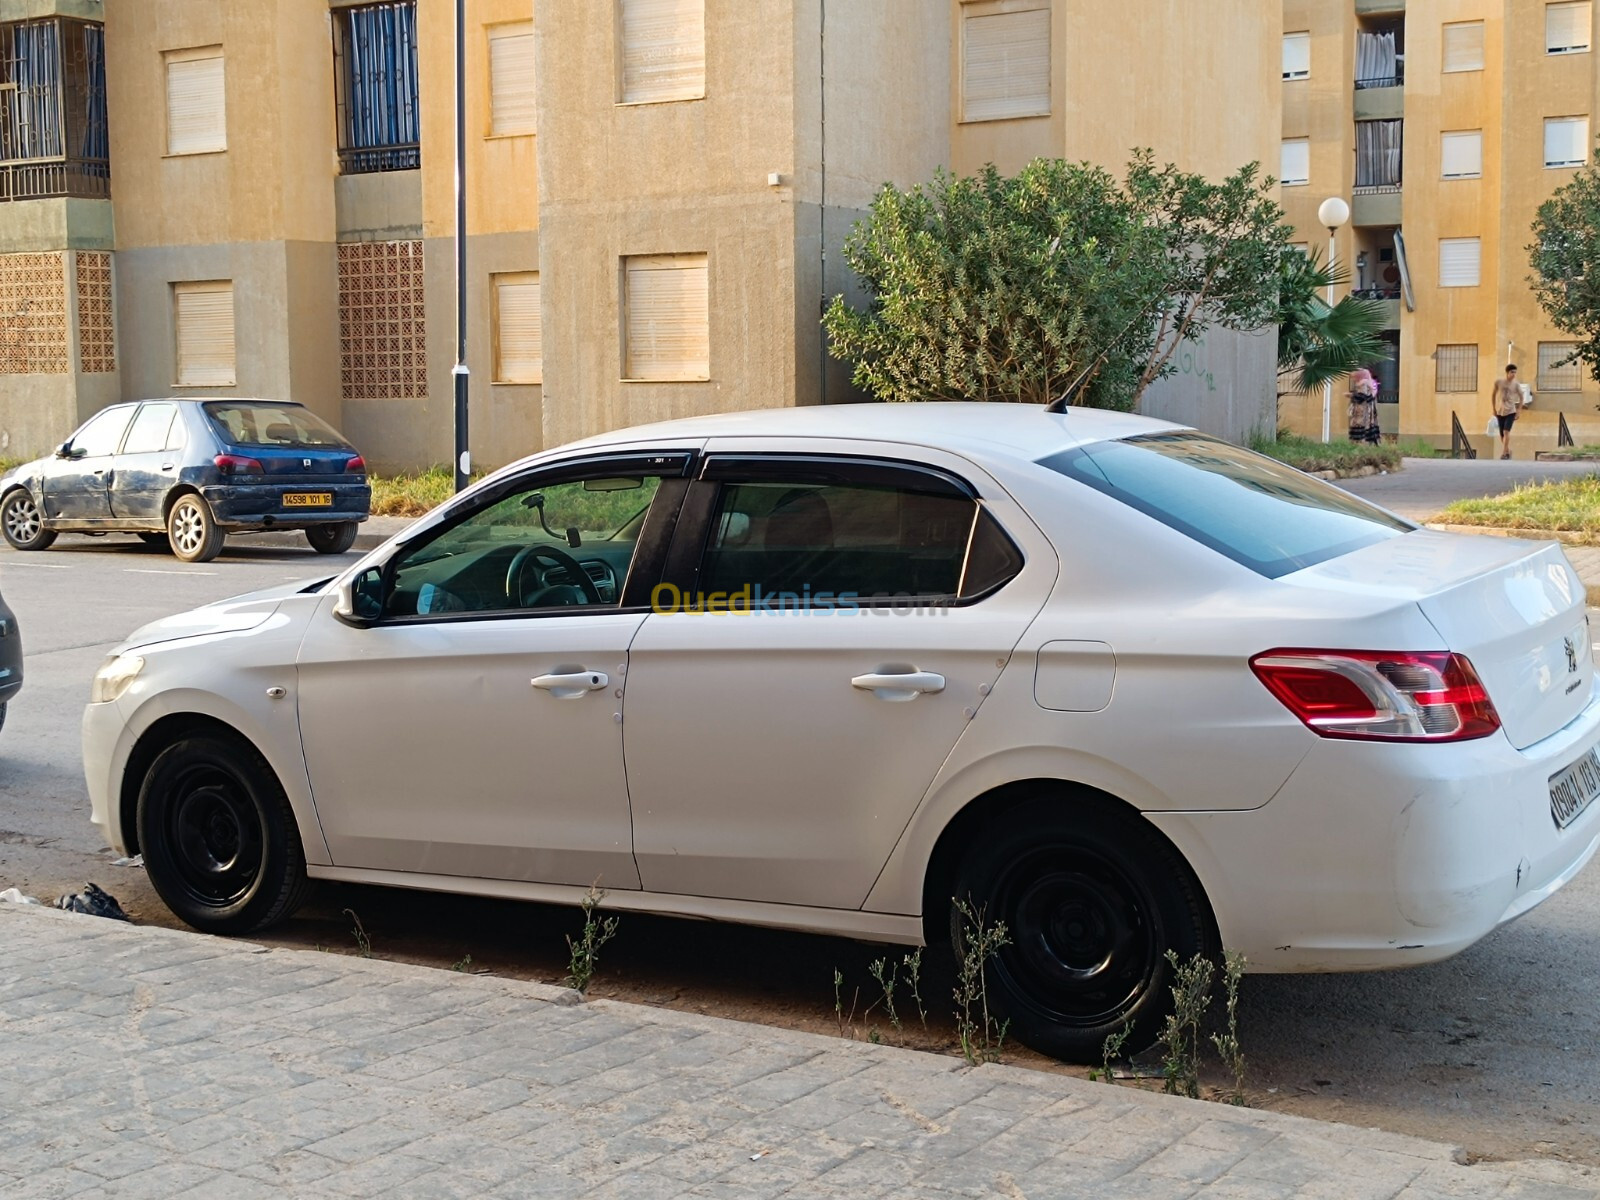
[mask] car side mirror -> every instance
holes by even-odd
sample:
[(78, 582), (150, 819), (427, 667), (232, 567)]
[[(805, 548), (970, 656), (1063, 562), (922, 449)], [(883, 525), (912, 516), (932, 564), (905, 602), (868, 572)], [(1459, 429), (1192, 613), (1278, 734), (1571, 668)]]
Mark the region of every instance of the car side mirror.
[(333, 613), (336, 619), (355, 628), (366, 628), (375, 624), (382, 615), (384, 604), (384, 570), (380, 567), (370, 567), (340, 585)]
[(64, 442), (55, 449), (55, 457), (61, 459), (71, 459), (73, 455), (70, 441)]

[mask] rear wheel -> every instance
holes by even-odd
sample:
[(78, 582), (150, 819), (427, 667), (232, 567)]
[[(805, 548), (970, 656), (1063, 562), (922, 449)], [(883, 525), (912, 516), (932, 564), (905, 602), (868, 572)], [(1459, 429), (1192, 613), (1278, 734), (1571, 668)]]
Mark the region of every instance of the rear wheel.
[(349, 550), (356, 540), (358, 529), (358, 522), (336, 522), (308, 527), (304, 532), (308, 542), (315, 551), (322, 554), (339, 554)]
[(18, 488), (7, 495), (0, 503), (0, 531), (11, 546), (19, 550), (44, 550), (56, 540), (57, 534), (44, 527), (42, 514), (30, 493), (26, 489)]
[(191, 493), (179, 497), (173, 504), (168, 514), (167, 535), (173, 554), (184, 562), (208, 562), (217, 557), (223, 545), (224, 534), (217, 525), (207, 502), (199, 495)]
[(240, 738), (202, 734), (176, 742), (157, 755), (145, 776), (137, 803), (136, 817), (139, 845), (151, 883), (175, 915), (203, 932), (241, 935), (287, 918), (301, 904), (308, 886), (302, 845), (292, 811), (273, 771), (256, 750)]
[[(1181, 963), (1213, 951), (1208, 910), (1190, 870), (1165, 840), (1139, 817), (1103, 807), (1082, 807), (1065, 798), (1027, 804), (1004, 815), (1005, 827), (982, 840), (963, 863), (955, 894), (989, 925), (1004, 923), (1009, 940), (986, 965), (992, 1002), (1014, 1037), (1037, 1050), (1071, 1062), (1100, 1063), (1105, 1038), (1129, 1027), (1124, 1053), (1134, 1053), (1153, 1043), (1171, 1006), (1171, 969), (1164, 956), (1172, 949)], [(968, 938), (962, 914), (952, 911), (952, 934), (958, 957)]]

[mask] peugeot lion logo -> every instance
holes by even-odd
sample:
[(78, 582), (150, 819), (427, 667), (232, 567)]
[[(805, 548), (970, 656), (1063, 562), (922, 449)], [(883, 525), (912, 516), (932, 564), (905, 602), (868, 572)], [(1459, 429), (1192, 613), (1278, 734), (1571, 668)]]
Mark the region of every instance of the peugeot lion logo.
[[(312, 460), (306, 458), (302, 460), (303, 468), (308, 469), (312, 467)], [(1571, 648), (1569, 643), (1569, 657), (1571, 657)]]
[(1577, 648), (1571, 636), (1564, 638), (1564, 644), (1569, 674), (1578, 671), (1578, 659)]

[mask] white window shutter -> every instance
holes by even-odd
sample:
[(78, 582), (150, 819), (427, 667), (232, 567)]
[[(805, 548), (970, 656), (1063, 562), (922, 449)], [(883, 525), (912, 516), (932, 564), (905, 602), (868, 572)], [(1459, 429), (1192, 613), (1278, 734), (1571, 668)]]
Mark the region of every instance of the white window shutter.
[(1282, 143), (1280, 173), (1280, 182), (1286, 184), (1306, 184), (1309, 180), (1309, 139), (1284, 139)]
[(1441, 174), (1443, 178), (1469, 178), (1482, 176), (1482, 134), (1479, 130), (1442, 133), (1441, 142)]
[(705, 33), (704, 0), (620, 0), (622, 91), (623, 103), (644, 103), (703, 98), (705, 94)]
[(1583, 52), (1589, 50), (1591, 41), (1593, 0), (1579, 0), (1575, 2), (1548, 3), (1546, 7), (1546, 52), (1552, 54)]
[(1465, 238), (1441, 239), (1439, 245), (1440, 287), (1463, 287), (1478, 286), (1480, 282), (1481, 243), (1479, 238)]
[(537, 273), (496, 276), (495, 297), (497, 317), (497, 357), (495, 378), (497, 382), (536, 384), (542, 382), (541, 284)]
[(626, 308), (626, 377), (643, 380), (701, 380), (709, 378), (709, 323), (707, 255), (701, 254), (629, 257), (625, 264)]
[(1477, 71), (1484, 69), (1484, 23), (1480, 21), (1445, 24), (1443, 28), (1443, 58), (1442, 71), (1447, 72)]
[(167, 56), (168, 155), (180, 155), (226, 150), (226, 115), (224, 61), (219, 47), (206, 51), (189, 51)]
[(1584, 165), (1589, 155), (1588, 117), (1565, 117), (1545, 119), (1544, 148), (1544, 165), (1551, 168), (1578, 166)]
[(532, 21), (490, 28), (489, 35), (491, 90), (491, 133), (497, 135), (534, 133), (536, 126), (536, 105), (534, 35)]
[(963, 15), (962, 70), (963, 120), (972, 122), (1048, 115), (1050, 111), (1050, 11), (1048, 7), (1020, 11)]
[(1306, 32), (1284, 33), (1282, 49), (1282, 79), (1287, 80), (1308, 78), (1310, 74), (1310, 34)]
[(174, 284), (174, 305), (176, 341), (176, 383), (181, 386), (217, 387), (234, 385), (236, 381), (234, 299), (232, 282), (225, 281)]

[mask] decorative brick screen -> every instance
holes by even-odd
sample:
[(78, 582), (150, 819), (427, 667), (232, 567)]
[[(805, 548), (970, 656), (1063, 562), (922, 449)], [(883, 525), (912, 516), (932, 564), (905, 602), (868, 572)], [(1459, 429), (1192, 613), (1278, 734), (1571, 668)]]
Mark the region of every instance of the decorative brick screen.
[(110, 252), (78, 251), (75, 256), (80, 371), (85, 374), (110, 373), (116, 370), (111, 268)]
[(0, 254), (0, 374), (63, 374), (69, 371), (64, 265), (62, 253)]
[(338, 246), (342, 396), (346, 399), (418, 398), (427, 396), (422, 240), (407, 241), (343, 243)]

